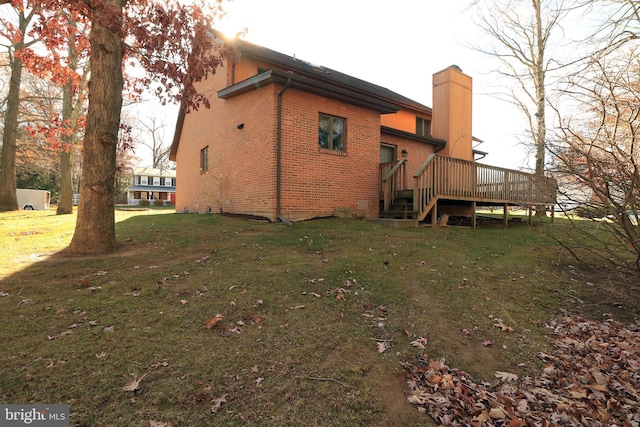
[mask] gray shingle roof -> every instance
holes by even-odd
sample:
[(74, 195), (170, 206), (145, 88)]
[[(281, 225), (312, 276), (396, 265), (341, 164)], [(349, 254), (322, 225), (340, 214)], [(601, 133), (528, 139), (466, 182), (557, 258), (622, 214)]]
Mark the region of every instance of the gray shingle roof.
[(330, 68), (314, 64), (240, 39), (231, 39), (225, 38), (220, 32), (214, 32), (215, 36), (229, 45), (234, 46), (244, 54), (276, 65), (284, 71), (293, 71), (303, 74), (308, 77), (323, 81), (354, 90), (408, 107), (427, 112), (431, 112), (431, 108), (381, 86), (365, 81)]

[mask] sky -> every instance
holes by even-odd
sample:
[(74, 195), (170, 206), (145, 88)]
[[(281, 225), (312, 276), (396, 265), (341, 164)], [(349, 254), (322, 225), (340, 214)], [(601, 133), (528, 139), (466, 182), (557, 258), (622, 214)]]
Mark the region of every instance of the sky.
[[(470, 2), (461, 0), (444, 1), (430, 0), (234, 0), (225, 6), (228, 15), (217, 23), (216, 28), (231, 36), (246, 29), (244, 40), (316, 64), (328, 67), (389, 89), (425, 105), (432, 106), (432, 74), (455, 64), (473, 78), (473, 136), (484, 141), (477, 149), (490, 153), (481, 163), (508, 168), (519, 169), (527, 166), (526, 154), (518, 143), (517, 135), (522, 135), (525, 125), (522, 114), (514, 110), (513, 106), (490, 95), (497, 83), (496, 76), (488, 73), (498, 67), (498, 59), (486, 56), (468, 47), (482, 38), (484, 33), (473, 22), (474, 11), (465, 9)], [(168, 108), (169, 143), (173, 133), (177, 108)]]

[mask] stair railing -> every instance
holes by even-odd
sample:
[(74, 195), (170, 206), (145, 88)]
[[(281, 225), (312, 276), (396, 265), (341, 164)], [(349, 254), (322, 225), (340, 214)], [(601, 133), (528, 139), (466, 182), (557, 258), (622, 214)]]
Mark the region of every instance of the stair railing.
[(432, 203), (437, 194), (436, 177), (439, 156), (434, 153), (428, 157), (418, 169), (414, 175), (413, 205), (415, 210), (417, 210), (417, 216), (419, 220), (423, 219), (427, 212), (425, 212), (426, 208)]
[(406, 159), (400, 159), (391, 168), (381, 169), (383, 200), (384, 205), (383, 207), (384, 211), (390, 210), (389, 209), (393, 200), (398, 197), (401, 192), (407, 189), (406, 164)]

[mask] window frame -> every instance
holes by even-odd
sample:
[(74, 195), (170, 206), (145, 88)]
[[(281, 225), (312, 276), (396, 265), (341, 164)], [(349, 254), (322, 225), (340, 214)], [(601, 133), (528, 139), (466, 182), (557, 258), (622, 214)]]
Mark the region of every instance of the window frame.
[[(391, 162), (396, 162), (398, 159), (398, 145), (382, 142), (380, 143), (381, 153), (382, 154), (382, 147), (393, 150), (393, 160), (388, 161)], [(379, 163), (386, 163), (388, 162), (383, 162), (381, 158)]]
[(431, 119), (427, 119), (423, 117), (416, 116), (416, 135), (423, 136), (431, 136), (431, 124), (432, 120)]
[(207, 173), (209, 169), (208, 167), (209, 153), (209, 146), (207, 145), (200, 150), (200, 173)]
[[(320, 151), (335, 153), (346, 153), (347, 149), (347, 120), (346, 118), (320, 112), (318, 116), (318, 146)], [(341, 122), (342, 124), (341, 143), (342, 141), (341, 148), (334, 147), (334, 138), (329, 136), (333, 135), (334, 131), (335, 122)], [(328, 119), (329, 125), (327, 132), (327, 146), (323, 146), (321, 143), (320, 130), (320, 124), (323, 118)]]

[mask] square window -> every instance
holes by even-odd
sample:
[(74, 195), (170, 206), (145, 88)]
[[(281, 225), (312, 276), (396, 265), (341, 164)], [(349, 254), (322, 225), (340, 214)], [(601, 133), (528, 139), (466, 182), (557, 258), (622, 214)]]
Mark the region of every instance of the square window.
[(345, 152), (346, 130), (346, 121), (345, 119), (323, 114), (319, 114), (318, 139), (318, 144), (320, 148)]
[(208, 171), (208, 146), (201, 149), (200, 154), (200, 172), (203, 173)]

